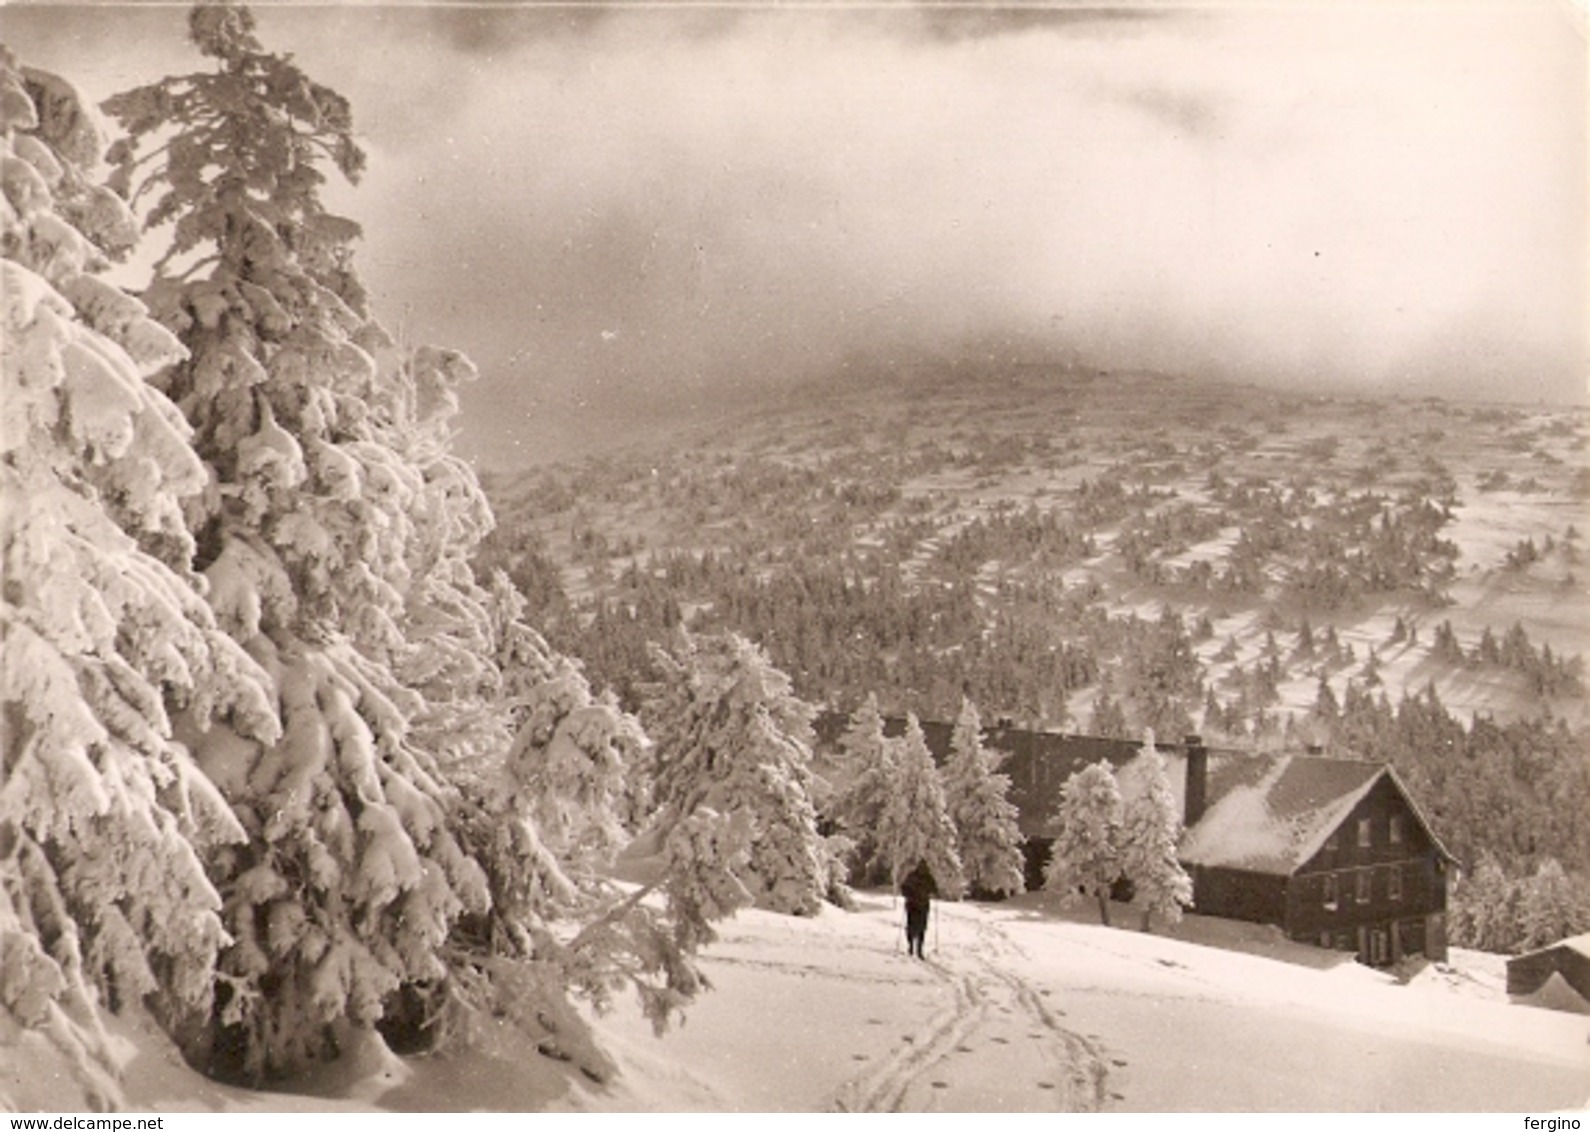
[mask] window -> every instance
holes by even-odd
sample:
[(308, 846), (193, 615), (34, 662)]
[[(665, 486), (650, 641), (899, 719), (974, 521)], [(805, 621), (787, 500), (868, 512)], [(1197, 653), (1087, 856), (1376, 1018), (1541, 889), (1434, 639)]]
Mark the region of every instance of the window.
[(1361, 818), (1357, 824), (1357, 845), (1361, 848), (1369, 848), (1371, 844), (1371, 823), (1369, 818)]
[(1389, 841), (1393, 844), (1401, 845), (1404, 839), (1404, 824), (1402, 815), (1392, 815), (1390, 819), (1389, 832)]
[(1385, 966), (1390, 960), (1389, 936), (1384, 929), (1374, 929), (1371, 933), (1371, 961), (1374, 966)]
[(1337, 875), (1333, 873), (1327, 873), (1324, 877), (1324, 885), (1323, 906), (1329, 909), (1335, 909), (1338, 905), (1339, 896)]
[(1388, 899), (1394, 902), (1400, 902), (1403, 897), (1402, 872), (1400, 868), (1395, 867), (1390, 870), (1388, 878)]
[(1358, 871), (1356, 875), (1356, 887), (1355, 894), (1356, 902), (1362, 904), (1370, 902), (1372, 887), (1372, 870), (1364, 869)]
[(1329, 836), (1325, 844), (1325, 851), (1329, 854), (1334, 854), (1338, 852), (1340, 839), (1339, 835), (1339, 831), (1333, 831)]

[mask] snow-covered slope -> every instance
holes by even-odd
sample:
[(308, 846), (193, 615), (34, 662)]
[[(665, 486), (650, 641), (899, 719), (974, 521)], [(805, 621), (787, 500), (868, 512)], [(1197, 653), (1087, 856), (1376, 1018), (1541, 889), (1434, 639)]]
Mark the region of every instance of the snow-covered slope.
[(926, 963), (909, 959), (900, 942), (900, 912), (887, 894), (863, 893), (853, 913), (828, 907), (810, 919), (744, 911), (727, 925), (704, 965), (717, 987), (689, 1010), (685, 1024), (660, 1038), (627, 1002), (596, 1025), (622, 1071), (605, 1086), (583, 1079), (517, 1045), (511, 1031), (486, 1035), (475, 1051), (400, 1061), (371, 1054), (305, 1085), (314, 1095), (246, 1094), (204, 1083), (176, 1065), (147, 1031), (127, 1087), (133, 1104), (154, 1109), (245, 1109), (736, 1110), (924, 1109), (986, 1111), (1546, 1111), (1583, 1108), (1590, 1100), (1590, 1018), (1507, 1003), (1497, 957), (1464, 952), (1403, 982), (1331, 953), (1286, 942), (1269, 930), (1190, 916), (1171, 937), (1101, 927), (1079, 912), (1056, 912), (1049, 896), (1027, 896), (1000, 905), (940, 904)]

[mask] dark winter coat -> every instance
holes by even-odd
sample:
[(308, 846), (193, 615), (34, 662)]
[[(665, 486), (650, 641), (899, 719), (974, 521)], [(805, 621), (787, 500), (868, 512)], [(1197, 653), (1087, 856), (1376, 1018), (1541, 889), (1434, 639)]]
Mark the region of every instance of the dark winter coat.
[(935, 879), (925, 863), (919, 863), (915, 869), (902, 881), (900, 889), (908, 910), (926, 910), (929, 906), (932, 898), (939, 895)]

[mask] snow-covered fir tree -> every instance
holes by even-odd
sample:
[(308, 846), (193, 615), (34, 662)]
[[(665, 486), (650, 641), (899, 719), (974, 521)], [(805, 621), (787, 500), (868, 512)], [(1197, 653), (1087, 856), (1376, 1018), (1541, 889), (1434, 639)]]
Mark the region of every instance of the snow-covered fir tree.
[(1024, 862), (1017, 807), (1009, 800), (1010, 778), (996, 770), (995, 755), (982, 743), (982, 726), (977, 707), (965, 697), (952, 734), (950, 752), (943, 769), (943, 783), (947, 810), (955, 827), (960, 858), (968, 890), (975, 894), (1014, 895), (1024, 891)]
[(1192, 881), (1180, 863), (1177, 852), (1182, 826), (1164, 757), (1158, 752), (1150, 729), (1132, 768), (1134, 772), (1133, 788), (1124, 804), (1120, 832), (1120, 871), (1134, 886), (1133, 900), (1142, 908), (1141, 927), (1147, 932), (1155, 915), (1172, 924), (1180, 920), (1183, 907), (1192, 901)]
[(346, 101), (258, 43), (249, 10), (224, 0), (193, 9), (189, 34), (215, 70), (163, 80), (109, 101), (129, 135), (112, 148), (118, 189), (151, 225), (172, 224), (145, 300), (186, 346), (188, 358), (156, 376), (190, 419), (205, 488), (184, 511), (216, 617), (265, 671), (282, 729), (280, 740), (230, 727), (191, 739), (198, 761), (230, 802), (246, 842), (209, 855), (234, 941), (221, 957), (215, 1010), (180, 1034), (191, 1058), (212, 1070), (259, 1079), (382, 1031), (407, 1041), (446, 1030), (445, 1018), (518, 998), (517, 1016), (558, 1021), (564, 1055), (583, 1027), (565, 999), (572, 988), (602, 1004), (628, 980), (658, 1024), (702, 986), (689, 955), (711, 933), (705, 919), (730, 910), (699, 892), (685, 840), (670, 857), (664, 910), (620, 894), (600, 873), (624, 841), (641, 795), (627, 760), (645, 747), (636, 722), (520, 621), (516, 595), (476, 584), (469, 559), (493, 520), (474, 473), (449, 451), (457, 387), (475, 374), (468, 360), (450, 350), (399, 350), (369, 314), (351, 255), (358, 228), (321, 207), (322, 160), (354, 180), (363, 166)]
[(895, 745), (885, 737), (883, 719), (874, 693), (870, 694), (851, 717), (839, 741), (842, 778), (831, 816), (850, 842), (848, 857), (851, 863), (850, 875), (855, 883), (878, 884), (888, 880), (889, 866), (879, 838), (881, 819), (888, 800), (894, 792), (897, 775), (895, 767)]
[(452, 451), (459, 388), (477, 377), (475, 366), (459, 352), (426, 346), (414, 349), (379, 351), (376, 355), (387, 394), (372, 407), (381, 413), (381, 433), (413, 480), (405, 515), (410, 525), (403, 542), (407, 583), (403, 588), (402, 626), (408, 646), (395, 657), (394, 671), (403, 684), (421, 693), (420, 710), (411, 721), (411, 735), (418, 746), (434, 752), (449, 771), (501, 755), (513, 735), (514, 721), (506, 711), (492, 595), (476, 579), (472, 563), (479, 545), (495, 525), (490, 505), (472, 468)]
[(928, 748), (919, 720), (909, 713), (904, 735), (892, 741), (894, 784), (879, 821), (879, 837), (890, 871), (891, 882), (896, 885), (921, 861), (925, 861), (932, 872), (941, 896), (956, 900), (966, 888), (954, 823), (947, 810), (941, 775)]
[[(424, 698), (409, 732), (418, 746), (435, 752), (454, 792), (449, 813), (461, 843), (486, 874), (491, 909), (461, 916), (448, 938), (449, 980), (406, 991), (396, 1006), (389, 1002), (380, 1029), (394, 1043), (433, 1045), (470, 1026), (477, 1012), (510, 1019), (597, 1077), (611, 1070), (611, 1062), (590, 1043), (582, 1023), (561, 1000), (566, 988), (607, 1009), (616, 990), (633, 984), (647, 1013), (659, 1026), (705, 984), (679, 943), (681, 908), (634, 901), (613, 884), (608, 873), (626, 843), (639, 805), (647, 741), (636, 718), (620, 709), (612, 693), (595, 694), (576, 661), (557, 653), (523, 619), (525, 601), (500, 571), (484, 586), (477, 584), (469, 561), (494, 520), (474, 472), (449, 450), (459, 386), (475, 377), (474, 366), (454, 352), (424, 347), (397, 358), (389, 412), (394, 445), (423, 475), (408, 512), (415, 527), (407, 543), (411, 584), (406, 592), (405, 631), (413, 646), (395, 671)], [(567, 944), (569, 924), (585, 924), (575, 947)]]
[(1102, 680), (1091, 712), (1089, 728), (1090, 733), (1098, 736), (1124, 738), (1129, 733), (1124, 706), (1111, 695), (1111, 689), (1107, 681)]
[(744, 889), (745, 899), (771, 910), (796, 914), (814, 914), (827, 894), (842, 884), (842, 864), (819, 831), (809, 793), (813, 709), (795, 696), (788, 676), (772, 665), (761, 648), (734, 633), (693, 636), (683, 632), (673, 649), (654, 648), (653, 657), (660, 678), (648, 689), (641, 716), (657, 750), (653, 788), (664, 843), (686, 833), (698, 850), (710, 844), (719, 859), (701, 861), (708, 868), (725, 868)]
[(1059, 830), (1045, 872), (1045, 889), (1062, 894), (1069, 901), (1081, 894), (1097, 900), (1102, 923), (1109, 925), (1110, 888), (1121, 875), (1120, 833), (1123, 805), (1115, 776), (1106, 764), (1096, 763), (1070, 775), (1064, 785), (1055, 819)]
[(1568, 875), (1556, 858), (1547, 857), (1541, 861), (1522, 886), (1518, 925), (1519, 933), (1515, 948), (1520, 952), (1537, 949), (1590, 929), (1590, 898)]
[[(494, 884), (520, 866), (533, 882), (529, 888), (496, 897), (499, 908), (523, 906), (526, 911), (508, 919), (529, 922), (555, 908), (565, 917), (600, 925), (585, 932), (578, 948), (561, 948), (571, 982), (604, 1008), (614, 986), (627, 980), (638, 988), (646, 1013), (659, 1023), (703, 985), (688, 953), (709, 934), (704, 922), (689, 922), (706, 906), (679, 895), (695, 878), (663, 871), (660, 883), (669, 899), (666, 916), (614, 888), (607, 876), (616, 854), (625, 848), (650, 809), (651, 742), (637, 718), (621, 709), (611, 691), (594, 693), (578, 663), (553, 651), (521, 618), (524, 600), (500, 571), (492, 580), (492, 604), (499, 621), (499, 654), (516, 733), (496, 796), (481, 812), (508, 818), (492, 822), (494, 829), (520, 843), (489, 856)], [(525, 892), (540, 889), (541, 896), (527, 901)]]
[(1484, 851), (1471, 871), (1461, 876), (1452, 889), (1448, 928), (1454, 945), (1494, 952), (1506, 952), (1518, 929), (1520, 892), (1517, 885), (1510, 881), (1495, 855)]
[(166, 79), (115, 97), (105, 105), (129, 133), (111, 149), (122, 189), (151, 227), (171, 221), (171, 242), (145, 295), (153, 311), (178, 334), (191, 356), (161, 374), (160, 383), (190, 420), (211, 484), (188, 511), (216, 615), (271, 676), (283, 728), (281, 741), (264, 742), (223, 729), (194, 744), (198, 759), (232, 804), (248, 840), (213, 859), (234, 941), (222, 957), (221, 987), (211, 1023), (183, 1036), (190, 1056), (210, 1069), (256, 1079), (290, 1069), (337, 1049), (339, 1029), (371, 1029), (401, 988), (446, 977), (440, 948), (460, 914), (483, 912), (490, 901), (483, 872), (458, 844), (447, 817), (451, 798), (439, 755), (415, 742), (426, 696), (400, 676), (417, 646), (405, 636), (416, 534), (413, 513), (425, 496), (425, 472), (399, 448), (403, 385), (376, 360), (391, 340), (369, 316), (351, 258), (358, 227), (325, 211), (319, 197), (324, 157), (352, 179), (364, 165), (345, 100), (260, 45), (247, 8), (216, 2), (192, 9), (189, 36), (214, 70)]
[(1461, 878), (1452, 891), (1448, 933), (1455, 945), (1498, 953), (1515, 954), (1545, 946), (1555, 941), (1590, 930), (1590, 899), (1553, 857), (1541, 860), (1529, 874), (1510, 876), (1495, 855), (1487, 851), (1482, 853), (1473, 870)]
[(218, 953), (229, 943), (219, 894), (204, 873), (201, 855), (244, 838), (235, 816), (174, 733), (172, 713), (180, 710), (197, 730), (223, 718), (234, 733), (271, 743), (280, 733), (261, 670), (218, 628), (189, 568), (194, 549), (178, 504), (205, 488), (205, 470), (188, 445), (188, 424), (145, 377), (185, 353), (175, 338), (148, 317), (144, 305), (96, 275), (135, 240), (136, 224), (119, 199), (91, 178), (105, 145), (97, 120), (67, 80), (22, 67), (0, 47), (0, 127), (3, 131), (3, 382), (0, 386), (0, 504), (5, 586), (0, 598), (0, 734), (6, 774), (0, 788), (0, 1062), (20, 1056), (20, 1045), (43, 1047), (26, 1064), (56, 1067), (45, 1079), (0, 1081), (0, 1108), (111, 1107), (119, 1095), (99, 1012), (144, 1001), (165, 1022), (210, 1010)]
[(630, 825), (642, 807), (634, 796), (649, 741), (636, 718), (621, 709), (612, 693), (594, 693), (577, 661), (553, 651), (542, 636), (522, 620), (524, 600), (500, 571), (492, 580), (492, 603), (498, 617), (504, 688), (516, 735), (507, 762), (515, 781), (525, 790), (525, 802), (541, 838), (568, 870), (585, 874), (602, 868), (630, 840)]

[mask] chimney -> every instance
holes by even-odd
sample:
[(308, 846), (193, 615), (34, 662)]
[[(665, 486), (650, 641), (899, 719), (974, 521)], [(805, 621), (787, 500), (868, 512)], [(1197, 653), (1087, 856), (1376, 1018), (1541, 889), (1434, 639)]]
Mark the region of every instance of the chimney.
[(1184, 741), (1186, 760), (1185, 802), (1184, 811), (1184, 827), (1191, 828), (1201, 819), (1207, 807), (1207, 787), (1208, 751), (1199, 735), (1187, 735)]

